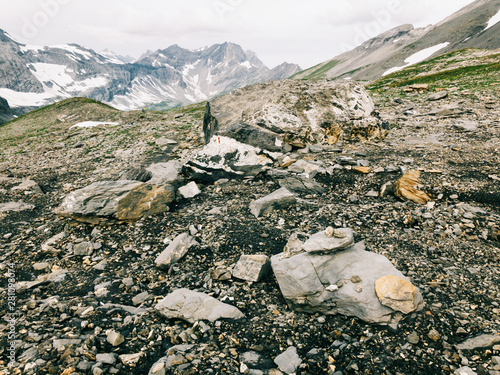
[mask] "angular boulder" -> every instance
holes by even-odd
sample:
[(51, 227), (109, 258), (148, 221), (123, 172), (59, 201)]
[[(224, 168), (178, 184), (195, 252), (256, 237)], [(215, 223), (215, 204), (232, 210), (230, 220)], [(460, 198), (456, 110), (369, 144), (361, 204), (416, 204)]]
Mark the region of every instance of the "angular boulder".
[(152, 177), (148, 182), (157, 185), (172, 184), (177, 187), (185, 181), (182, 175), (181, 176), (182, 165), (181, 161), (177, 160), (171, 160), (167, 162), (153, 164), (145, 168), (147, 172), (151, 173)]
[(396, 311), (399, 311), (405, 314), (408, 314), (415, 310), (414, 303), (417, 291), (415, 287), (409, 281), (394, 275), (385, 275), (376, 280), (375, 285), (376, 293), (379, 299), (382, 304), (391, 308)]
[(182, 168), (182, 173), (190, 179), (204, 183), (212, 183), (220, 179), (226, 178), (233, 179), (241, 179), (247, 176), (254, 176), (258, 174), (267, 166), (273, 164), (273, 160), (260, 149), (246, 144), (241, 143), (231, 138), (220, 136), (218, 137), (213, 137), (207, 145), (190, 159)]
[(256, 218), (270, 214), (273, 210), (280, 209), (284, 209), (289, 207), (293, 205), (297, 202), (295, 195), (285, 188), (281, 188), (276, 191), (266, 196), (254, 201), (250, 205), (250, 211)]
[(215, 135), (224, 135), (245, 143), (251, 144), (274, 152), (287, 143), (291, 145), (322, 144), (335, 144), (341, 136), (348, 140), (361, 140), (375, 137), (382, 138), (388, 133), (381, 125), (379, 120), (371, 115), (374, 110), (374, 105), (369, 95), (362, 85), (352, 81), (330, 81), (324, 80), (314, 81), (283, 80), (249, 86), (235, 90), (208, 103), (203, 126), (206, 144)]
[(193, 291), (186, 289), (178, 289), (168, 295), (155, 306), (155, 309), (163, 316), (169, 319), (180, 319), (185, 320), (191, 323), (202, 320), (207, 320), (213, 322), (219, 319), (240, 319), (245, 316), (240, 310), (233, 306), (221, 302), (214, 298), (203, 293)]
[[(285, 258), (283, 252), (271, 258), (272, 268), (279, 284), (282, 293), (290, 307), (298, 311), (327, 314), (340, 314), (357, 317), (369, 323), (390, 324), (395, 323), (402, 318), (401, 312), (382, 304), (377, 296), (375, 285), (376, 281), (383, 276), (392, 275), (404, 280), (408, 281), (401, 272), (396, 269), (388, 259), (381, 255), (365, 251), (363, 243), (359, 243), (343, 251), (328, 254), (316, 253), (303, 253)], [(423, 307), (423, 299), (417, 288), (412, 302), (414, 311)]]
[(234, 268), (232, 272), (232, 276), (236, 278), (248, 281), (257, 282), (267, 275), (271, 267), (269, 258), (265, 255), (242, 255), (239, 259)]
[(127, 221), (135, 221), (145, 216), (161, 213), (169, 210), (169, 206), (175, 199), (175, 190), (170, 184), (161, 187), (136, 181), (124, 180), (117, 181), (106, 181), (94, 183), (84, 188), (71, 192), (55, 211), (59, 216), (70, 217), (76, 220), (93, 224), (105, 223), (110, 220), (126, 222)]

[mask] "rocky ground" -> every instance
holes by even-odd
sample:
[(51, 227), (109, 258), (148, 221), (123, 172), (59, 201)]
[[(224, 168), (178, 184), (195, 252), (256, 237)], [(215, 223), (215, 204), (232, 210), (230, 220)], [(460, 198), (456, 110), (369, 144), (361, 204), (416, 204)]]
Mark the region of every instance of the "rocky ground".
[[(266, 172), (244, 180), (228, 180), (200, 187), (202, 193), (190, 199), (179, 197), (168, 212), (147, 217), (130, 224), (89, 225), (53, 213), (68, 193), (97, 181), (118, 180), (151, 164), (176, 159), (184, 161), (202, 145), (202, 107), (166, 112), (131, 113), (122, 119), (122, 126), (63, 130), (35, 139), (23, 139), (1, 150), (0, 181), (0, 267), (5, 276), (14, 274), (18, 289), (14, 295), (16, 318), (14, 329), (6, 318), (9, 311), (9, 278), (1, 278), (1, 374), (148, 374), (214, 374), (259, 373), (277, 374), (280, 354), (297, 374), (500, 374), (500, 277), (499, 266), (500, 228), (500, 109), (498, 92), (472, 92), (451, 87), (447, 97), (429, 102), (427, 92), (379, 91), (373, 95), (380, 117), (392, 125), (385, 140), (292, 150), (287, 156), (316, 163), (320, 168), (309, 176), (326, 188), (326, 193), (303, 192), (294, 206), (257, 219), (249, 210), (251, 202), (280, 188), (278, 174)], [(215, 271), (232, 267), (242, 254), (279, 254), (294, 231), (313, 234), (330, 226), (353, 228), (356, 242), (364, 241), (367, 250), (387, 257), (421, 291), (426, 307), (410, 315), (396, 327), (371, 324), (353, 317), (296, 312), (289, 308), (271, 271), (261, 282), (247, 282), (233, 278), (215, 277)], [(246, 317), (242, 319), (189, 322), (163, 317), (153, 308), (163, 297), (180, 288), (199, 291), (238, 308)], [(421, 190), (428, 194), (432, 202), (422, 205), (379, 194), (384, 184), (398, 180), (406, 170), (421, 170)], [(187, 231), (198, 241), (182, 259), (166, 270), (155, 266), (155, 259), (176, 236)], [(15, 333), (16, 364), (8, 368), (11, 340), (8, 333)], [(297, 174), (277, 161), (273, 168), (288, 177)], [(163, 370), (156, 371), (154, 364), (165, 355), (169, 358)], [(477, 337), (468, 347), (457, 345)], [(22, 201), (26, 206), (5, 205)], [(82, 256), (82, 246), (91, 246)]]

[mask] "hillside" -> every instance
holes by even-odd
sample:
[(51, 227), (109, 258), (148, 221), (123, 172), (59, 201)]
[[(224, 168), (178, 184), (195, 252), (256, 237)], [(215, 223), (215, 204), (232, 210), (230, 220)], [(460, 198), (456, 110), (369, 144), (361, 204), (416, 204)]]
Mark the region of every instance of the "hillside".
[(444, 53), (467, 48), (477, 48), (493, 50), (500, 48), (500, 22), (489, 24), (497, 20), (500, 9), (500, 0), (477, 0), (439, 23), (428, 27), (415, 29), (412, 25), (403, 25), (385, 32), (365, 42), (357, 48), (337, 56), (330, 60), (296, 74), (292, 77), (298, 79), (347, 78), (356, 80), (371, 81), (379, 78), (384, 75), (410, 65)]
[[(466, 50), (453, 52), (388, 75), (368, 87), (373, 101), (358, 82), (286, 81), (247, 87), (212, 101), (166, 111), (122, 112), (88, 99), (68, 99), (0, 126), (0, 267), (8, 276), (0, 280), (0, 298), (8, 300), (10, 281), (15, 277), (17, 320), (13, 327), (6, 321), (0, 323), (1, 332), (16, 331), (15, 365), (9, 367), (7, 334), (0, 337), (0, 372), (18, 374), (237, 374), (462, 374), (495, 375), (500, 371), (500, 309), (498, 304), (500, 247), (500, 100), (498, 86), (498, 51)], [(405, 288), (405, 295), (385, 293), (372, 276), (384, 265), (382, 280), (399, 280), (392, 293)], [(71, 127), (82, 121), (113, 122), (120, 125)], [(379, 325), (369, 314), (382, 310), (384, 315)], [(347, 248), (323, 247), (331, 243), (356, 244)], [(273, 91), (272, 102), (263, 101), (262, 92)], [(8, 304), (1, 305), (0, 314), (7, 317)], [(215, 136), (206, 144), (204, 137), (213, 130)]]

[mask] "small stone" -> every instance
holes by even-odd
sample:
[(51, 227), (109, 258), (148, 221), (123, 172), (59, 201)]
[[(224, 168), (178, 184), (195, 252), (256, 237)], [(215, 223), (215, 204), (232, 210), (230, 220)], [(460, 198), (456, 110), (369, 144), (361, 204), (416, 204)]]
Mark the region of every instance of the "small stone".
[(267, 274), (271, 268), (270, 259), (265, 255), (242, 255), (239, 259), (232, 272), (233, 277), (248, 281), (257, 282), (264, 278)]
[(359, 166), (352, 169), (356, 172), (362, 174), (369, 174), (371, 172), (371, 168), (369, 167), (365, 167)]
[(74, 246), (73, 251), (74, 255), (79, 256), (89, 256), (93, 253), (94, 249), (93, 244), (89, 242), (82, 242)]
[(428, 333), (428, 337), (432, 340), (436, 342), (440, 340), (441, 336), (441, 335), (437, 330), (433, 329)]
[(120, 355), (119, 358), (121, 362), (125, 365), (129, 367), (135, 367), (141, 358), (143, 354), (144, 353), (135, 353), (133, 354), (128, 354)]
[(134, 306), (137, 306), (151, 299), (152, 299), (153, 296), (146, 291), (139, 294), (132, 298), (132, 302)]
[(33, 265), (33, 269), (39, 271), (45, 270), (49, 268), (50, 266), (50, 264), (46, 262), (40, 262), (38, 263), (34, 263)]
[(115, 364), (117, 359), (117, 355), (113, 353), (101, 353), (96, 355), (96, 361), (105, 364), (109, 365), (113, 365)]
[(356, 275), (357, 276), (352, 276), (350, 280), (353, 283), (360, 283), (362, 281), (360, 277)]
[(454, 375), (477, 375), (477, 373), (473, 371), (470, 367), (465, 366), (460, 368), (456, 370), (455, 369)]
[(257, 218), (262, 216), (269, 215), (273, 211), (279, 209), (285, 209), (296, 204), (297, 200), (294, 194), (285, 188), (281, 188), (271, 194), (257, 200), (253, 201), (250, 205), (250, 210), (253, 215)]
[(188, 184), (184, 186), (179, 188), (179, 192), (185, 199), (193, 198), (201, 193), (201, 191), (198, 187), (196, 183), (193, 181)]
[(300, 365), (302, 361), (298, 355), (296, 347), (290, 347), (284, 352), (276, 357), (274, 361), (281, 371), (287, 374), (291, 374), (295, 373), (297, 369)]
[(109, 333), (107, 337), (107, 342), (111, 344), (113, 346), (118, 346), (124, 342), (125, 340), (124, 336), (119, 333), (115, 331), (113, 331)]
[(410, 343), (414, 345), (417, 345), (419, 341), (419, 337), (418, 333), (414, 331), (409, 336), (408, 334), (407, 341)]
[(156, 258), (155, 263), (157, 267), (162, 269), (169, 268), (171, 264), (177, 263), (181, 259), (182, 259), (190, 248), (199, 244), (194, 238), (187, 233), (184, 233), (177, 236), (161, 254)]

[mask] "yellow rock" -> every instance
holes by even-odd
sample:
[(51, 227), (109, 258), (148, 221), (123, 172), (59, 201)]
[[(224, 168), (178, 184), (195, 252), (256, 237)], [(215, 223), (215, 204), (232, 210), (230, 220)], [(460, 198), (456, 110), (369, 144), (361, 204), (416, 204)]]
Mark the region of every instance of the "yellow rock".
[(394, 310), (399, 311), (405, 314), (409, 314), (416, 309), (415, 299), (417, 292), (416, 288), (408, 281), (397, 276), (391, 275), (386, 275), (376, 280), (375, 287), (377, 296), (382, 304)]
[(175, 191), (148, 184), (144, 184), (130, 191), (119, 203), (116, 216), (117, 216), (118, 220), (125, 221), (136, 220), (140, 218), (145, 214), (149, 214), (150, 215), (168, 211), (169, 204), (173, 202), (175, 198)]
[(363, 174), (367, 174), (371, 172), (371, 168), (370, 167), (366, 167), (358, 166), (359, 167), (355, 167), (354, 170), (355, 172)]
[(415, 189), (416, 185), (420, 184), (419, 177), (420, 179), (420, 171), (411, 170), (411, 171), (406, 172), (404, 176), (397, 180), (395, 184), (395, 195), (400, 198), (406, 200), (412, 201), (416, 203), (424, 205), (432, 199), (424, 192)]

